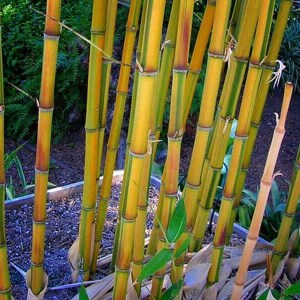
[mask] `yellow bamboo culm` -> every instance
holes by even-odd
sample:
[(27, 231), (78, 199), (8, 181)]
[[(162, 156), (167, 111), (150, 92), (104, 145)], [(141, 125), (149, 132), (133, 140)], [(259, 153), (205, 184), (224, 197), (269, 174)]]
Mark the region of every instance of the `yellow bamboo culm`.
[(227, 225), (230, 218), (230, 213), (232, 209), (237, 178), (242, 164), (249, 132), (251, 118), (254, 107), (262, 71), (262, 67), (260, 66), (260, 62), (265, 55), (265, 46), (268, 41), (270, 27), (269, 25), (272, 21), (274, 5), (274, 0), (262, 0), (260, 10), (257, 28), (253, 46), (247, 78), (241, 104), (237, 126), (235, 134), (231, 159), (223, 192), (219, 216), (213, 241), (212, 264), (208, 274), (207, 280), (208, 286), (218, 281), (220, 268), (222, 261), (226, 235)]
[(3, 71), (2, 52), (2, 28), (1, 11), (0, 14), (0, 300), (11, 300), (11, 286), (9, 274), (8, 263), (7, 249), (5, 227), (5, 211), (4, 207), (5, 195), (5, 184), (6, 186), (5, 177), (5, 171), (4, 164), (5, 166), (4, 157), (4, 114), (5, 110), (4, 93)]
[(45, 229), (46, 217), (46, 209), (47, 191), (49, 170), (52, 116), (54, 104), (54, 89), (56, 70), (56, 65), (58, 49), (58, 44), (60, 33), (60, 26), (58, 22), (60, 20), (61, 4), (60, 0), (47, 1), (46, 22), (44, 36), (44, 47), (43, 62), (40, 97), (38, 103), (39, 110), (38, 127), (37, 145), (35, 169), (35, 192), (33, 218), (33, 235), (32, 244), (31, 267), (28, 278), (32, 279), (27, 284), (30, 290), (35, 296), (45, 292), (47, 281), (43, 268), (44, 256)]
[(115, 165), (121, 130), (124, 111), (128, 90), (129, 81), (133, 51), (141, 9), (141, 0), (135, 0), (131, 2), (126, 28), (126, 32), (122, 57), (122, 60), (117, 90), (115, 109), (112, 122), (111, 130), (107, 146), (107, 151), (105, 161), (103, 180), (101, 187), (99, 199), (99, 204), (97, 214), (95, 234), (95, 242), (93, 258), (91, 266), (93, 272), (95, 272), (97, 259), (104, 226), (108, 202), (110, 196), (111, 186), (114, 168)]
[(242, 294), (247, 274), (247, 272), (258, 237), (268, 197), (271, 187), (273, 179), (279, 173), (274, 173), (274, 171), (280, 148), (284, 135), (286, 118), (292, 94), (293, 88), (292, 83), (288, 82), (285, 86), (284, 96), (279, 120), (277, 114), (277, 124), (275, 128), (271, 144), (260, 185), (260, 189), (254, 213), (247, 237), (239, 268), (235, 280), (231, 300), (237, 300), (241, 299)]
[[(78, 268), (83, 274), (84, 280), (89, 280), (90, 268), (93, 243), (94, 230), (93, 226), (95, 215), (97, 189), (98, 151), (99, 136), (100, 92), (102, 69), (102, 52), (91, 46), (90, 51), (87, 98), (87, 108), (85, 128), (86, 133), (85, 142), (85, 157), (84, 180), (81, 214), (79, 230), (79, 247)], [(93, 10), (91, 32), (91, 40), (98, 48), (103, 49), (105, 40), (106, 16), (107, 0), (94, 0), (93, 5)]]
[[(148, 0), (147, 2), (143, 41), (140, 60), (138, 64), (139, 69), (137, 81), (137, 89), (134, 118), (132, 128), (132, 134), (130, 142), (129, 153), (125, 173), (127, 173), (126, 180), (123, 184), (124, 188), (122, 189), (124, 200), (122, 207), (122, 214), (120, 224), (120, 235), (118, 244), (115, 268), (115, 283), (113, 293), (113, 299), (125, 299), (128, 280), (130, 269), (134, 236), (138, 206), (138, 198), (144, 162), (148, 148), (148, 144), (149, 124), (152, 107), (152, 102), (156, 94), (155, 91), (157, 84), (157, 75), (159, 64), (159, 53), (165, 2), (161, 0)], [(139, 120), (143, 120), (142, 124)]]

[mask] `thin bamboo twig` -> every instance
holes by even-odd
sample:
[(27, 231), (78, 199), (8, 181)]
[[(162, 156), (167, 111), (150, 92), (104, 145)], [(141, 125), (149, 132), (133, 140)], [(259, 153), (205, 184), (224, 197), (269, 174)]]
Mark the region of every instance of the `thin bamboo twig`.
[(0, 11), (0, 299), (7, 300), (11, 299), (11, 286), (9, 274), (8, 263), (7, 249), (5, 227), (5, 211), (4, 207), (5, 195), (6, 195), (5, 191), (6, 181), (5, 183), (4, 152), (4, 115), (5, 111), (4, 92), (3, 71), (2, 48), (2, 22), (1, 17), (2, 15)]
[(279, 173), (274, 173), (274, 171), (280, 148), (285, 132), (285, 126), (286, 118), (292, 94), (293, 88), (292, 83), (288, 82), (285, 86), (284, 96), (279, 120), (277, 114), (277, 124), (274, 130), (273, 138), (271, 144), (265, 166), (264, 172), (261, 179), (260, 185), (260, 189), (254, 213), (249, 230), (239, 268), (236, 275), (231, 299), (236, 300), (240, 299), (241, 297), (244, 285), (246, 279), (247, 271), (259, 234), (260, 229), (269, 193), (271, 188), (272, 182)]

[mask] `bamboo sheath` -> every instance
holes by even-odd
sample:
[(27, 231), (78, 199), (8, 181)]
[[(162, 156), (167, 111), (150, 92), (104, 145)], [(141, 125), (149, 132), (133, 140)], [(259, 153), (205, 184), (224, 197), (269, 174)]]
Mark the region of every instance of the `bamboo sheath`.
[[(129, 154), (129, 149), (132, 133), (134, 118), (137, 91), (138, 81), (138, 67), (136, 63), (134, 75), (134, 79), (133, 86), (131, 103), (129, 125), (126, 143), (126, 151), (124, 171), (123, 182), (126, 182), (128, 177), (128, 170), (127, 166)], [(124, 204), (125, 200), (124, 199), (126, 185), (122, 184), (120, 200), (118, 211), (118, 220), (115, 233), (114, 242), (113, 252), (111, 264), (111, 269), (114, 270), (119, 244), (119, 239), (121, 222), (120, 222)], [(141, 51), (143, 40), (143, 36), (145, 21), (147, 5), (148, 0), (145, 0), (143, 3), (142, 15), (141, 17), (139, 33), (137, 50), (136, 51), (136, 60), (139, 61), (141, 56)]]
[[(119, 244), (116, 261), (115, 282), (113, 294), (113, 299), (125, 299), (131, 260), (135, 227), (137, 214), (139, 190), (145, 157), (147, 152), (150, 114), (155, 93), (159, 63), (159, 53), (165, 1), (157, 0), (149, 0), (147, 4), (143, 41), (141, 55), (139, 66), (137, 93), (134, 118), (128, 160), (126, 167), (128, 171), (128, 175), (125, 182), (123, 182), (124, 187), (124, 201), (122, 209)], [(143, 124), (139, 123), (142, 118)]]
[[(99, 119), (100, 97), (100, 93), (102, 65), (102, 52), (91, 46), (90, 51), (87, 99), (87, 108), (85, 130), (86, 130), (85, 153), (85, 158), (84, 181), (81, 214), (79, 232), (79, 267), (83, 274), (84, 280), (88, 280), (90, 271), (92, 239), (94, 229), (93, 226), (95, 216), (95, 212), (97, 189), (98, 152), (99, 132)], [(101, 49), (103, 49), (105, 36), (106, 20), (106, 14), (107, 0), (94, 0), (93, 5), (93, 10), (91, 32), (91, 41)]]
[(293, 221), (297, 210), (298, 200), (300, 196), (300, 147), (299, 147), (294, 168), (292, 179), (284, 215), (280, 226), (277, 238), (275, 242), (273, 251), (272, 256), (272, 267), (273, 273), (275, 273), (278, 265), (281, 260), (285, 255), (288, 249), (288, 241)]
[(247, 78), (241, 104), (241, 107), (233, 145), (232, 156), (223, 192), (219, 218), (217, 224), (213, 242), (212, 263), (208, 274), (207, 281), (208, 285), (211, 285), (218, 281), (220, 268), (223, 256), (223, 251), (225, 244), (226, 231), (228, 222), (230, 217), (230, 213), (233, 205), (236, 182), (242, 163), (249, 131), (251, 118), (256, 98), (257, 93), (262, 71), (262, 67), (260, 66), (260, 62), (265, 55), (265, 45), (268, 41), (270, 26), (268, 26), (272, 21), (274, 5), (274, 1), (267, 0), (263, 0), (261, 4), (257, 28), (253, 46)]
[(60, 21), (60, 14), (61, 0), (47, 1), (46, 22), (44, 36), (44, 49), (42, 75), (40, 97), (38, 105), (39, 109), (36, 159), (35, 170), (35, 193), (33, 217), (33, 236), (32, 245), (31, 268), (31, 280), (30, 287), (33, 293), (37, 295), (44, 289), (43, 282), (44, 273), (43, 269), (44, 255), (45, 228), (46, 216), (46, 209), (47, 191), (49, 168), (52, 117), (54, 102), (54, 90), (58, 44), (60, 33), (60, 26), (56, 20)]
[[(110, 78), (111, 68), (111, 62), (107, 58), (102, 58), (102, 74), (101, 79), (100, 98), (99, 121), (98, 160), (98, 166), (96, 178), (96, 192), (99, 185), (98, 185), (100, 174), (103, 146), (107, 112), (107, 108), (109, 89)], [(106, 29), (105, 36), (104, 51), (107, 55), (112, 56), (113, 48), (113, 43), (117, 10), (117, 1), (109, 1), (107, 6)], [(101, 197), (98, 202), (98, 209), (96, 214), (95, 227), (95, 235), (94, 239), (93, 252), (91, 264), (91, 271), (93, 274), (96, 270), (97, 259), (99, 254), (100, 244), (102, 237), (103, 225), (105, 220), (107, 205), (107, 201), (104, 210), (100, 205)], [(97, 192), (96, 197), (98, 196), (98, 192)]]
[[(163, 217), (161, 221), (163, 229), (166, 231), (171, 216), (176, 204), (177, 197), (179, 170), (181, 142), (183, 131), (183, 119), (184, 90), (188, 68), (188, 60), (190, 40), (194, 2), (193, 0), (180, 1), (179, 17), (173, 70), (173, 78), (171, 96), (171, 101), (168, 134), (168, 148), (167, 157), (165, 185), (162, 212)], [(159, 298), (162, 288), (164, 268), (153, 276), (151, 295), (152, 298)], [(167, 242), (163, 234), (159, 233), (158, 250), (160, 250), (167, 247)]]
[(2, 29), (1, 12), (0, 15), (0, 300), (11, 300), (11, 286), (9, 274), (8, 264), (7, 247), (6, 243), (5, 220), (5, 210), (4, 206), (5, 196), (6, 195), (5, 190), (6, 183), (5, 180), (5, 171), (4, 164), (5, 166), (4, 155), (4, 115), (5, 111), (4, 92), (3, 68), (2, 51)]
[(286, 0), (281, 1), (275, 25), (267, 55), (267, 57), (263, 65), (263, 69), (254, 109), (255, 113), (252, 117), (250, 126), (249, 135), (243, 160), (241, 170), (238, 177), (235, 190), (235, 198), (227, 231), (226, 243), (229, 243), (233, 230), (233, 224), (234, 224), (242, 193), (247, 173), (250, 163), (251, 157), (259, 126), (261, 122), (262, 114), (270, 84), (270, 77), (275, 67), (278, 55), (283, 38), (288, 19), (289, 13), (292, 5), (292, 1)]
[(260, 185), (260, 189), (254, 213), (249, 230), (240, 264), (235, 280), (231, 300), (240, 299), (241, 297), (247, 274), (248, 267), (257, 241), (269, 193), (271, 188), (272, 182), (275, 176), (274, 171), (278, 155), (285, 131), (285, 123), (288, 109), (292, 94), (293, 86), (289, 81), (285, 86), (284, 97), (280, 117), (277, 121), (277, 125), (274, 131), (273, 137), (264, 170)]
[(205, 179), (200, 197), (200, 203), (193, 232), (193, 237), (190, 246), (190, 250), (195, 251), (200, 249), (203, 241), (207, 223), (213, 203), (220, 177), (227, 146), (229, 136), (233, 119), (234, 119), (236, 107), (248, 61), (249, 54), (252, 43), (253, 37), (255, 31), (260, 3), (255, 1), (247, 1), (244, 18), (241, 24), (241, 30), (244, 34), (240, 36), (234, 55), (230, 62), (230, 66), (227, 73), (221, 96), (220, 102), (222, 106), (217, 117), (215, 128), (213, 134), (212, 143), (210, 147), (211, 156), (207, 170), (205, 170)]

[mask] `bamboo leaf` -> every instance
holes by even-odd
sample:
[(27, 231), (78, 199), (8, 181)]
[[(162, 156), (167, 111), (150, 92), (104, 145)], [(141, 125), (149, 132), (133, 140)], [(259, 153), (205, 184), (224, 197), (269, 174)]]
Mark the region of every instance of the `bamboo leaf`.
[(281, 201), (280, 200), (280, 193), (278, 185), (276, 181), (274, 180), (271, 187), (271, 192), (273, 208), (275, 208), (279, 205)]
[(177, 204), (171, 218), (167, 231), (167, 236), (169, 243), (174, 242), (178, 240), (178, 239), (184, 231), (186, 224), (186, 213), (183, 199), (180, 199)]
[(82, 300), (89, 300), (89, 298), (86, 291), (85, 287), (82, 285), (81, 286), (79, 292), (79, 299)]
[(158, 299), (162, 300), (165, 300), (174, 299), (179, 293), (183, 285), (183, 280), (180, 280), (174, 284), (164, 292), (162, 296)]
[(247, 207), (243, 206), (242, 205), (239, 209), (239, 222), (243, 227), (248, 228), (249, 228), (251, 222), (248, 210), (247, 211)]
[(284, 291), (284, 295), (291, 296), (300, 295), (300, 281), (297, 282), (293, 284)]
[(177, 259), (179, 257), (185, 252), (189, 245), (191, 240), (191, 236), (189, 236), (182, 244), (177, 250), (174, 255), (174, 259)]
[(163, 267), (171, 260), (172, 256), (172, 252), (170, 249), (166, 249), (166, 248), (158, 252), (143, 268), (141, 272), (138, 277), (138, 281), (141, 281), (145, 279), (150, 276)]

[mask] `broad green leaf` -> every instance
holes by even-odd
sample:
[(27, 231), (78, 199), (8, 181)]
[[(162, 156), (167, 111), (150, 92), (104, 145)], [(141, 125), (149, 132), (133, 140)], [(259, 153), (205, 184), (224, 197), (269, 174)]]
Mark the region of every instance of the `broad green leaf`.
[(300, 295), (300, 281), (297, 282), (293, 284), (284, 291), (284, 295), (293, 296)]
[(174, 255), (174, 259), (176, 259), (182, 255), (186, 250), (189, 246), (191, 240), (191, 236), (189, 236), (182, 244), (177, 250)]
[(157, 177), (161, 178), (163, 170), (163, 166), (155, 162), (153, 162), (151, 168), (151, 173)]
[(79, 300), (89, 300), (89, 298), (86, 291), (85, 287), (82, 285), (81, 286), (79, 292)]
[(273, 180), (271, 188), (271, 192), (273, 208), (275, 209), (280, 203), (281, 202), (280, 197), (280, 192), (277, 182), (274, 180)]
[(169, 249), (167, 249), (165, 248), (155, 254), (155, 255), (143, 268), (141, 272), (138, 277), (138, 281), (141, 281), (154, 274), (154, 273), (162, 268), (171, 260), (172, 256), (172, 251)]
[(179, 280), (178, 282), (174, 284), (169, 288), (165, 291), (159, 299), (160, 300), (167, 300), (174, 299), (179, 293), (183, 285), (183, 280)]
[(250, 225), (251, 222), (249, 214), (247, 207), (243, 206), (239, 207), (238, 213), (239, 217), (239, 221), (240, 225), (248, 229)]
[(258, 193), (255, 193), (249, 190), (245, 189), (244, 188), (243, 193), (249, 196), (252, 201), (253, 199), (254, 203), (256, 203), (258, 195), (256, 194)]
[(180, 237), (184, 230), (186, 225), (186, 213), (184, 205), (184, 200), (181, 198), (178, 202), (172, 215), (171, 218), (167, 231), (167, 237), (169, 242), (171, 243), (176, 241)]
[(281, 213), (285, 211), (286, 205), (286, 203), (280, 203), (282, 204), (277, 205), (275, 210), (274, 213), (279, 212)]

